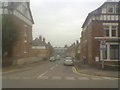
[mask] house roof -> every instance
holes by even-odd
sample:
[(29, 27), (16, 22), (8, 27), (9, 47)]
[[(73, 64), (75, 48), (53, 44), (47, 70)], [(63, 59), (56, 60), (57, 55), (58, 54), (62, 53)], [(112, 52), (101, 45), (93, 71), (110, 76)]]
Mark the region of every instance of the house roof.
[(32, 21), (33, 25), (34, 23), (34, 19), (33, 21), (32, 13), (30, 7), (30, 2), (27, 2), (27, 4), (29, 8), (28, 7), (29, 10)]
[(48, 45), (44, 40), (43, 42), (42, 38), (36, 38), (36, 39), (32, 41), (32, 46), (42, 46), (40, 47), (46, 46), (44, 47), (48, 48), (52, 45), (48, 43)]
[(37, 38), (36, 39), (32, 41), (32, 45), (35, 46), (46, 46), (46, 43), (41, 40)]
[[(13, 8), (14, 9), (18, 7), (21, 3), (24, 3), (22, 2), (8, 2), (12, 4), (8, 4), (10, 5), (7, 7), (12, 9)], [(34, 22), (31, 11), (30, 6), (30, 2), (23, 2), (26, 3), (27, 6), (29, 11), (31, 20), (29, 19), (32, 23), (33, 25), (34, 23)], [(27, 17), (26, 16), (26, 18), (27, 18)]]
[[(108, 1), (104, 3), (100, 6), (100, 7), (89, 13), (86, 19), (85, 20), (85, 21), (82, 26), (83, 29), (84, 27), (91, 17), (92, 16), (96, 14), (96, 15), (101, 13), (101, 8), (106, 4), (114, 3), (118, 3), (119, 2), (114, 2)], [(118, 1), (119, 1), (120, 0), (118, 0)]]

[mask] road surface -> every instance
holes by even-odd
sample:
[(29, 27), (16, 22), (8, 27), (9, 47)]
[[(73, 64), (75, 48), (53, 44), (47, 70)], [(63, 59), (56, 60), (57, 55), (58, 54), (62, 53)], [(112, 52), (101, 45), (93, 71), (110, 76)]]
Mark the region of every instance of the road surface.
[(22, 71), (22, 70), (15, 72), (4, 74), (2, 78), (2, 83), (3, 81), (2, 87), (5, 88), (118, 88), (118, 79), (114, 78), (108, 77), (95, 76), (85, 75), (81, 73), (76, 73), (74, 66), (64, 66), (63, 64), (63, 60), (58, 60), (54, 62), (45, 61), (44, 63), (30, 66), (26, 68), (27, 69)]

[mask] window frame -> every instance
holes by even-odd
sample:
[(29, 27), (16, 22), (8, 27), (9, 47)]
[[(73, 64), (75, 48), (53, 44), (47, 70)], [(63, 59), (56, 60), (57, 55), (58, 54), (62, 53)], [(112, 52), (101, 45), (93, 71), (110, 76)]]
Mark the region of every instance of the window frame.
[[(104, 37), (111, 37), (112, 38), (113, 37), (118, 37), (118, 25), (107, 25), (103, 25), (104, 35)], [(115, 30), (116, 33), (115, 36), (112, 35), (112, 31)], [(109, 30), (109, 35), (106, 35), (106, 31)], [(112, 29), (113, 26), (116, 26), (116, 29)], [(110, 27), (108, 28), (106, 28), (106, 26)]]

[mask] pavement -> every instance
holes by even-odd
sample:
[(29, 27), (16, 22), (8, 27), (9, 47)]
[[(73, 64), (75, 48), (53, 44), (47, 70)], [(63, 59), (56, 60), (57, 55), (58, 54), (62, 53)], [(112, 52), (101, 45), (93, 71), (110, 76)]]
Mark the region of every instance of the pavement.
[(77, 71), (77, 72), (89, 75), (98, 76), (111, 77), (120, 78), (119, 75), (119, 71), (111, 70), (105, 70), (101, 68), (96, 68), (92, 66), (91, 66), (88, 64), (87, 63), (85, 64), (81, 61), (77, 62), (75, 62), (75, 67)]
[(28, 64), (18, 65), (9, 66), (9, 67), (0, 68), (0, 72), (2, 72), (2, 74), (7, 74), (16, 72), (25, 71), (32, 69), (32, 66), (40, 65), (41, 64), (45, 62), (46, 61), (41, 61), (39, 62), (32, 63)]

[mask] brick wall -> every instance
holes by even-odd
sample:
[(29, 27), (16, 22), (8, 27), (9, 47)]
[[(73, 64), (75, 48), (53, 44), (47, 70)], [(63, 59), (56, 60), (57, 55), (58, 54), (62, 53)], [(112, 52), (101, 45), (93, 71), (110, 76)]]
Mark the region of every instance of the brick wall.
[[(26, 23), (14, 16), (13, 18), (15, 23), (16, 23), (18, 27), (17, 28), (19, 32), (19, 35), (18, 40), (16, 44), (16, 46), (14, 46), (13, 52), (13, 56), (16, 57), (20, 58), (29, 56), (29, 54), (31, 51), (32, 44), (31, 46), (32, 38), (32, 27), (26, 24)], [(26, 54), (24, 53), (25, 49), (26, 48), (27, 53)], [(24, 35), (26, 31), (27, 37), (24, 36)], [(27, 41), (27, 43), (24, 42), (25, 38)], [(24, 26), (27, 25), (27, 27)]]

